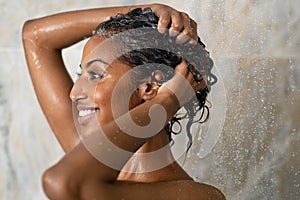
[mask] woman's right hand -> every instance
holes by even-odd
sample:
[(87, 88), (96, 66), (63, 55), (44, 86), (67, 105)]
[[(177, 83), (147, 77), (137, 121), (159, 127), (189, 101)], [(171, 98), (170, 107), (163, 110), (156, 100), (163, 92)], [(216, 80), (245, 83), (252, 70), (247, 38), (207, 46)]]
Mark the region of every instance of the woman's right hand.
[(198, 35), (197, 32), (197, 24), (194, 20), (190, 18), (188, 14), (184, 12), (181, 12), (169, 6), (161, 4), (153, 4), (150, 6), (153, 12), (159, 17), (158, 28), (159, 32), (163, 33), (167, 30), (169, 30), (170, 37), (171, 36), (177, 36), (176, 42), (179, 43), (183, 43), (188, 42), (192, 44), (197, 44)]

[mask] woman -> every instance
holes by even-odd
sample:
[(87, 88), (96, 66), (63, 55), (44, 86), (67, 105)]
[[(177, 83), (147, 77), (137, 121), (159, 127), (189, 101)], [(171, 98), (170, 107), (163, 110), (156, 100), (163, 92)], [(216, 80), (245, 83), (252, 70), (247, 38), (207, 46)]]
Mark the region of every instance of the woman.
[[(169, 45), (175, 43), (183, 45), (179, 48), (187, 49), (200, 48), (209, 65), (211, 61), (205, 53), (203, 45), (197, 45), (196, 23), (186, 15), (160, 3), (151, 5), (94, 9), (62, 13), (26, 22), (23, 29), (23, 41), (28, 67), (38, 99), (49, 123), (61, 145), (67, 154), (55, 165), (46, 171), (43, 177), (43, 185), (46, 195), (51, 199), (224, 199), (222, 193), (214, 187), (194, 182), (190, 176), (176, 163), (168, 146), (170, 133), (174, 132), (173, 125), (179, 118), (174, 115), (183, 104), (188, 112), (187, 116), (192, 116), (201, 109), (205, 109), (204, 103), (208, 88), (205, 76), (189, 63), (198, 64), (197, 60), (191, 60), (189, 53), (178, 55), (176, 49), (178, 45), (168, 46), (168, 50), (153, 48), (164, 42)], [(80, 76), (74, 85), (66, 70), (61, 55), (61, 50), (82, 40), (90, 37), (83, 51)], [(108, 17), (121, 13), (126, 13), (136, 7), (143, 8), (112, 18), (107, 21)], [(156, 43), (143, 43), (147, 35)], [(193, 118), (188, 121), (188, 133), (193, 122)], [(175, 73), (162, 65), (175, 68)], [(149, 34), (147, 28), (157, 31)], [(74, 110), (75, 121), (72, 115), (72, 103)], [(76, 126), (82, 137), (77, 136)], [(93, 30), (100, 24), (92, 37)], [(161, 41), (154, 39), (161, 37)], [(171, 40), (165, 38), (171, 36)]]

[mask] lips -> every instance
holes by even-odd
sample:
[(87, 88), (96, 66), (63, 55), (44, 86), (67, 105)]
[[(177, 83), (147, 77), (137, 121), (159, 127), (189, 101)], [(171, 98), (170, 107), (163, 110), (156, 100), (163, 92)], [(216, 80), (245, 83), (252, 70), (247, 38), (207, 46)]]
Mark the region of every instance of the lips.
[(99, 108), (92, 107), (86, 108), (88, 107), (79, 107), (77, 108), (78, 110), (78, 121), (80, 125), (85, 125), (94, 118), (96, 117), (96, 113), (99, 112)]

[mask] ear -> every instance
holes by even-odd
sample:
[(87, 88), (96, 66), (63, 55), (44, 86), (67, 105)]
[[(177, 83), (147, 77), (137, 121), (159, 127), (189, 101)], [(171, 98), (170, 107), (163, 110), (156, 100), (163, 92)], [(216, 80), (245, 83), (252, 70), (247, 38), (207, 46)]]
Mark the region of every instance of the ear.
[(152, 82), (150, 83), (144, 83), (139, 86), (139, 94), (142, 99), (146, 101), (149, 100), (153, 99), (157, 94), (158, 92), (159, 87), (156, 83)]

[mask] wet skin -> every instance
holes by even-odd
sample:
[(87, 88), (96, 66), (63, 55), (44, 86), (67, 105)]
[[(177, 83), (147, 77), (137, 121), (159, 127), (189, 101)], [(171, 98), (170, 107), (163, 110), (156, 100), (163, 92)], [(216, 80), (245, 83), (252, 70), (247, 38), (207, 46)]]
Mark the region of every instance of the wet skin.
[[(110, 104), (113, 87), (122, 75), (129, 71), (129, 67), (117, 61), (110, 64), (113, 66), (101, 71), (100, 63), (96, 62), (87, 68), (87, 56), (103, 39), (90, 39), (83, 52), (82, 69), (82, 75), (74, 85), (67, 72), (61, 56), (61, 50), (80, 41), (86, 37), (90, 37), (93, 29), (101, 22), (109, 17), (118, 13), (125, 13), (137, 6), (129, 7), (103, 8), (62, 13), (26, 22), (23, 29), (23, 43), (30, 75), (41, 106), (50, 125), (63, 148), (67, 153), (60, 161), (45, 172), (43, 178), (43, 185), (45, 192), (50, 199), (125, 199), (220, 199), (224, 198), (218, 190), (211, 186), (194, 182), (179, 165), (175, 162), (159, 170), (148, 173), (124, 173), (106, 166), (101, 163), (92, 156), (80, 142), (76, 130), (72, 113), (72, 104), (78, 105), (76, 115), (82, 115), (75, 119), (86, 134), (90, 133), (94, 127), (93, 124), (101, 125), (108, 134), (113, 133), (117, 128), (114, 123)], [(166, 108), (169, 119), (174, 115), (178, 108), (173, 109), (177, 101), (168, 89), (159, 89), (153, 84), (149, 86), (142, 84), (138, 93), (134, 94), (130, 106), (131, 115), (139, 119), (146, 124), (149, 118), (142, 113), (147, 113), (152, 105), (161, 104)], [(178, 36), (178, 42), (188, 41), (187, 34), (196, 40), (198, 32), (190, 30), (197, 30), (196, 23), (189, 18), (187, 14), (179, 12), (167, 6), (159, 4), (152, 4), (138, 7), (150, 7), (160, 18), (159, 29), (166, 28), (171, 24), (170, 32), (177, 30)], [(120, 133), (119, 145), (132, 151), (145, 152), (156, 150), (168, 144), (165, 131), (161, 131), (156, 135), (146, 140), (138, 140)], [(124, 167), (133, 172), (143, 168), (150, 163), (133, 155)], [(195, 91), (203, 87), (194, 82), (193, 76), (186, 69), (186, 64), (182, 62), (178, 70), (190, 83)], [(168, 149), (161, 154), (161, 159), (174, 161), (171, 153)], [(169, 82), (175, 90), (181, 86), (179, 81)], [(89, 116), (88, 113), (95, 111), (95, 114)], [(133, 144), (138, 144), (140, 148), (135, 148)], [(142, 105), (141, 100), (147, 100)], [(92, 108), (90, 112), (87, 108)]]

